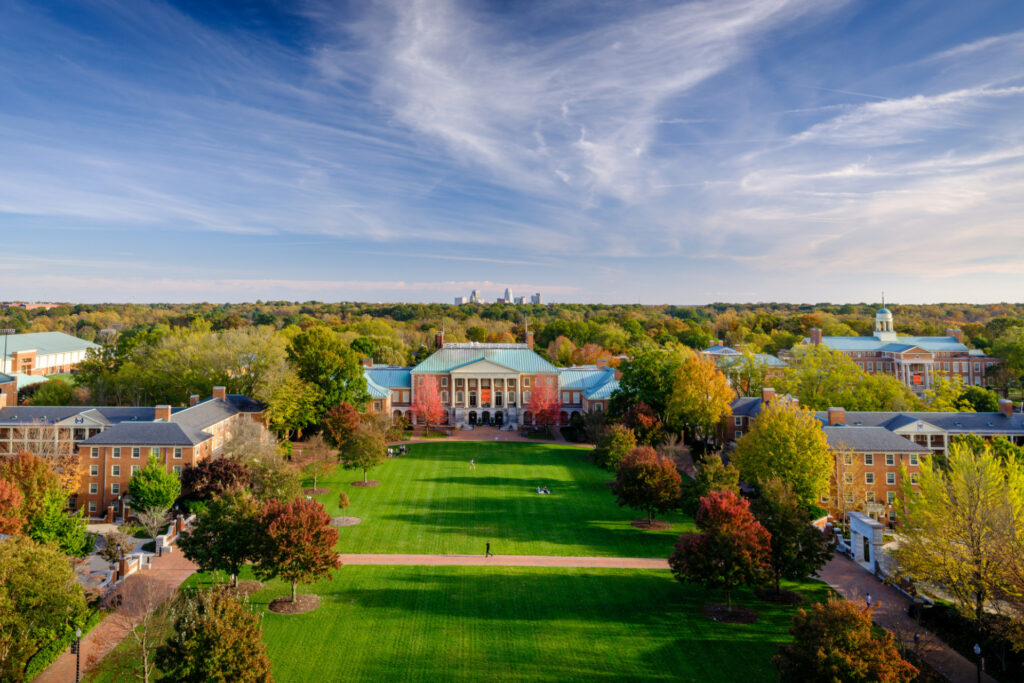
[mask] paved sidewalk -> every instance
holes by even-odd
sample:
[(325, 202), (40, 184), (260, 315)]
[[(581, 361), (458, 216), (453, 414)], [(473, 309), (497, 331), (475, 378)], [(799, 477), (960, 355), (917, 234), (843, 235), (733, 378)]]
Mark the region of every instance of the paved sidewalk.
[[(81, 659), (83, 673), (97, 663), (120, 643), (128, 633), (121, 619), (114, 618), (110, 615), (83, 638), (81, 645)], [(158, 557), (153, 557), (151, 569), (143, 571), (148, 575), (157, 577), (164, 581), (171, 589), (175, 589), (197, 570), (196, 565), (191, 562), (176, 548), (174, 552)], [(76, 656), (67, 651), (35, 679), (34, 683), (67, 683), (75, 680)]]
[(632, 558), (598, 557), (505, 555), (494, 555), (487, 557), (480, 555), (437, 555), (415, 554), (340, 554), (340, 558), (344, 564), (359, 565), (412, 565), (435, 566), (482, 566), (487, 565), (500, 566), (559, 567), (634, 569), (668, 569), (668, 563), (665, 558)]
[[(965, 658), (907, 615), (911, 600), (895, 589), (885, 585), (846, 556), (838, 554), (821, 570), (819, 577), (849, 601), (863, 601), (867, 594), (872, 595), (872, 618), (879, 625), (891, 632), (909, 648), (914, 648), (913, 636), (916, 632), (920, 634), (919, 650), (925, 660), (938, 672), (952, 682), (976, 681), (976, 663)], [(981, 680), (987, 683), (995, 683), (995, 679), (983, 672)]]

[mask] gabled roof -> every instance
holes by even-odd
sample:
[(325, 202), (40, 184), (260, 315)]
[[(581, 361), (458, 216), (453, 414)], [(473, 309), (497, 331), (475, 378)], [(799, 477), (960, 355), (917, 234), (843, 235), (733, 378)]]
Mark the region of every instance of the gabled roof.
[(454, 343), (447, 344), (410, 370), (412, 374), (423, 373), (446, 374), (453, 370), (481, 360), (487, 360), (512, 369), (517, 372), (530, 374), (545, 373), (555, 374), (557, 369), (532, 350), (525, 344)]
[(47, 355), (51, 354), (86, 350), (92, 348), (101, 348), (97, 344), (60, 332), (40, 332), (9, 335), (6, 339), (7, 357), (10, 357), (13, 353), (21, 351), (35, 350), (38, 355)]
[(238, 395), (234, 395), (234, 401), (219, 398), (211, 398), (190, 407), (173, 411), (169, 422), (179, 424), (187, 430), (200, 431), (242, 412), (259, 412), (259, 410), (240, 410), (235, 402), (237, 401), (248, 407), (258, 407), (262, 405), (258, 402), (248, 399), (251, 403), (239, 401)]
[(705, 349), (701, 352), (710, 355), (741, 355), (739, 351), (731, 347), (716, 344)]
[(591, 365), (589, 366), (577, 366), (558, 369), (559, 379), (559, 389), (564, 390), (580, 390), (585, 398), (589, 400), (607, 400), (620, 384), (615, 378), (615, 369), (606, 367), (601, 368)]
[(862, 427), (842, 425), (822, 427), (830, 447), (836, 450), (847, 448), (855, 451), (864, 452), (931, 453), (930, 449), (926, 448), (883, 427)]
[[(1000, 412), (936, 412), (910, 411), (906, 412), (874, 411), (846, 411), (846, 426), (875, 426), (893, 430), (901, 429), (920, 421), (952, 433), (1005, 434), (1024, 434), (1024, 415), (1015, 412), (1011, 418)], [(820, 411), (815, 414), (818, 419), (827, 424), (827, 411)]]
[(411, 388), (412, 384), (411, 379), (411, 368), (407, 367), (389, 366), (371, 366), (364, 371), (364, 375), (378, 385), (387, 388)]
[(117, 424), (80, 443), (85, 446), (109, 445), (142, 446), (192, 446), (212, 438), (212, 435), (174, 422), (139, 422)]
[(10, 382), (15, 382), (16, 378), (10, 375), (4, 373), (0, 373), (0, 384), (4, 384)]
[(86, 416), (102, 424), (113, 424), (130, 421), (149, 422), (154, 419), (155, 411), (153, 407), (117, 407), (101, 406), (97, 407), (79, 406), (11, 406), (0, 409), (0, 424), (40, 424), (51, 425), (80, 416)]
[[(786, 362), (775, 356), (769, 354), (757, 353), (752, 355), (755, 360), (765, 366), (770, 367), (784, 368), (788, 366)], [(742, 362), (742, 356), (725, 355), (717, 357), (716, 360), (719, 367), (728, 367), (732, 364)]]
[(370, 374), (368, 370), (364, 370), (364, 375), (367, 385), (367, 391), (373, 399), (387, 399), (390, 395), (390, 389), (375, 382)]

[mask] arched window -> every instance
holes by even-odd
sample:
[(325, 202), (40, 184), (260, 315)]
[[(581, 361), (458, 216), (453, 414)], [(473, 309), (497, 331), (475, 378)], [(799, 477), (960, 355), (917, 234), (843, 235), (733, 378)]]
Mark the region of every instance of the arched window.
[(441, 392), (441, 400), (443, 404), (447, 405), (449, 402), (449, 394), (447, 390), (445, 390)]

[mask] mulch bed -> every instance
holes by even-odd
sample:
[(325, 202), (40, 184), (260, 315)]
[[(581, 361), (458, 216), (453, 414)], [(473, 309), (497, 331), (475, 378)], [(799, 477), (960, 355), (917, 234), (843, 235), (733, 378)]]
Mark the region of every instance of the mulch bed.
[(784, 589), (778, 592), (771, 588), (758, 588), (753, 591), (755, 596), (760, 600), (774, 604), (791, 606), (802, 604), (804, 600), (802, 596), (798, 593)]
[(290, 595), (276, 598), (269, 603), (268, 609), (276, 613), (285, 614), (298, 614), (307, 612), (315, 609), (319, 606), (320, 600), (319, 596), (315, 594), (298, 594), (294, 603), (291, 600)]
[(319, 487), (315, 488), (311, 488), (303, 489), (303, 493), (306, 495), (322, 495), (330, 492), (330, 488)]
[(710, 604), (704, 606), (703, 611), (704, 615), (713, 620), (718, 622), (734, 624), (750, 624), (758, 622), (758, 615), (753, 611), (743, 607), (738, 606), (734, 606), (732, 611), (729, 610), (727, 605), (719, 604)]
[(631, 526), (639, 529), (648, 530), (666, 530), (671, 528), (671, 524), (667, 522), (656, 520), (650, 523), (646, 520), (636, 520), (631, 522)]
[(352, 486), (359, 487), (375, 487), (380, 485), (380, 482), (376, 480), (372, 480), (364, 481), (360, 480), (351, 483)]
[(229, 591), (238, 596), (249, 596), (259, 591), (263, 588), (262, 582), (250, 580), (251, 581), (239, 581), (235, 587), (225, 586), (225, 590)]
[(362, 520), (358, 517), (345, 516), (333, 517), (331, 521), (331, 526), (338, 527), (345, 527), (354, 526), (360, 524)]

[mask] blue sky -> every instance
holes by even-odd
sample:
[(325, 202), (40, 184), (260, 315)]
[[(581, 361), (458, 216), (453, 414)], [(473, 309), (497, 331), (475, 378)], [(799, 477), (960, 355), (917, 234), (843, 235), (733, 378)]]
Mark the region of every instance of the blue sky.
[(243, 3), (117, 1), (34, 3), (2, 0), (0, 15), (0, 299), (99, 301), (271, 300), (447, 301), (476, 287), (492, 299), (509, 286), (518, 295), (541, 290), (547, 300), (662, 303), (725, 301), (873, 301), (882, 289), (896, 302), (1021, 300), (1024, 266), (1024, 2), (774, 0), (494, 2), (443, 0)]

